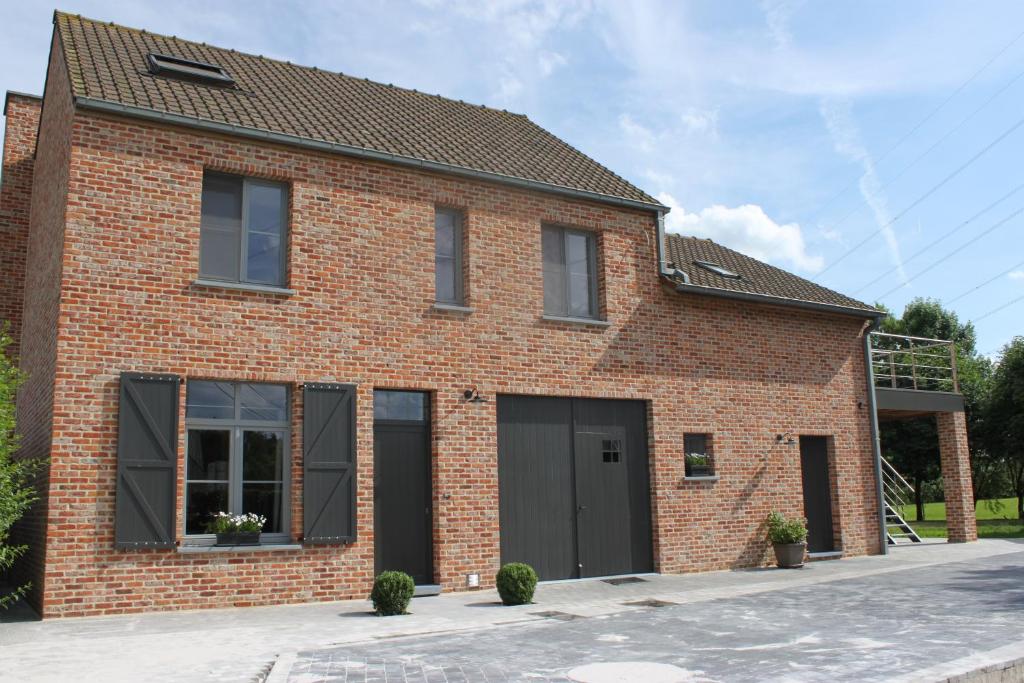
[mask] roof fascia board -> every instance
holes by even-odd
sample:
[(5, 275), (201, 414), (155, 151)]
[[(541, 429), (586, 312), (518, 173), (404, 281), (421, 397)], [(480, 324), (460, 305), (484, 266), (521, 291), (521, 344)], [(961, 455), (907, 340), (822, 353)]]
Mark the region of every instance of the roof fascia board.
[(347, 145), (274, 132), (261, 129), (233, 125), (196, 117), (190, 117), (98, 99), (77, 96), (74, 101), (76, 106), (86, 109), (204, 130), (213, 132), (356, 157), (509, 185), (527, 189), (646, 211), (667, 212), (670, 208), (654, 203), (650, 203), (490, 172)]
[(860, 318), (879, 319), (884, 318), (886, 314), (880, 311), (795, 299), (790, 299), (778, 296), (737, 291), (691, 284), (683, 284), (672, 282), (676, 292), (712, 296), (743, 301), (776, 305), (820, 312), (855, 316)]

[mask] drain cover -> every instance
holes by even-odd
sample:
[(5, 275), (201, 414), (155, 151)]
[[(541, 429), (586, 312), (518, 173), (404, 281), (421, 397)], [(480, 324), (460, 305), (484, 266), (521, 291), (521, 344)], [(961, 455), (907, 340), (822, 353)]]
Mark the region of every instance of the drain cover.
[(585, 618), (583, 616), (557, 611), (546, 611), (542, 612), (529, 613), (533, 615), (563, 621), (570, 621)]
[(620, 577), (618, 578), (604, 579), (603, 582), (612, 585), (619, 585), (637, 583), (646, 582), (646, 580), (639, 577)]
[(643, 600), (621, 603), (626, 606), (648, 607), (655, 608), (678, 605), (678, 603), (653, 599), (647, 599)]
[(642, 681), (646, 683), (688, 683), (696, 680), (694, 674), (677, 666), (667, 664), (650, 662), (611, 662), (590, 664), (574, 668), (568, 672), (567, 677), (577, 683), (627, 683), (635, 681)]

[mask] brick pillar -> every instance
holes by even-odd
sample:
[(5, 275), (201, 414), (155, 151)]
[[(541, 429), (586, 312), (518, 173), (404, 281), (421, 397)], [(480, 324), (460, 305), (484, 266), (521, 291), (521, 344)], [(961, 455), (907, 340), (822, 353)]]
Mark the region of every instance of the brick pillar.
[(942, 475), (943, 475), (948, 533), (948, 541), (954, 543), (967, 542), (977, 540), (977, 533), (965, 415), (963, 412), (946, 412), (937, 414), (937, 421)]

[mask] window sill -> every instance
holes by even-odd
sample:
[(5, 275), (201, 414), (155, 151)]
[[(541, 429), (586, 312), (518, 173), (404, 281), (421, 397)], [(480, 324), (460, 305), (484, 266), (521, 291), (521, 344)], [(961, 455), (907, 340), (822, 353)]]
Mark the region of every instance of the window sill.
[(718, 475), (703, 475), (699, 476), (684, 476), (682, 481), (707, 482), (711, 482), (718, 481), (721, 477)]
[(299, 544), (291, 543), (265, 543), (259, 545), (237, 546), (195, 545), (182, 545), (177, 548), (177, 553), (188, 554), (228, 553), (249, 552), (286, 551), (302, 550), (303, 546)]
[(542, 320), (550, 322), (567, 323), (600, 327), (611, 327), (610, 321), (589, 318), (569, 317), (549, 315), (542, 315)]
[(200, 278), (193, 281), (192, 286), (232, 290), (255, 292), (288, 296), (296, 295), (296, 290), (276, 286), (245, 283), (241, 283), (204, 279)]
[(475, 308), (439, 302), (435, 302), (432, 306), (433, 309), (439, 311), (462, 313), (469, 314), (474, 312)]

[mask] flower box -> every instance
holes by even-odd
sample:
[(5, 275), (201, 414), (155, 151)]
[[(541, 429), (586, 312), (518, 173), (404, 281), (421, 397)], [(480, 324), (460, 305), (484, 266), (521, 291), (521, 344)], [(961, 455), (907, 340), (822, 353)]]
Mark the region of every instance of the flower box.
[(220, 532), (216, 533), (216, 546), (250, 546), (259, 545), (260, 541), (260, 531), (230, 531), (228, 532)]

